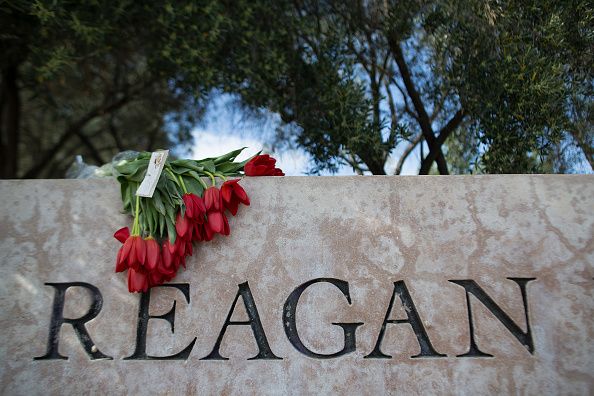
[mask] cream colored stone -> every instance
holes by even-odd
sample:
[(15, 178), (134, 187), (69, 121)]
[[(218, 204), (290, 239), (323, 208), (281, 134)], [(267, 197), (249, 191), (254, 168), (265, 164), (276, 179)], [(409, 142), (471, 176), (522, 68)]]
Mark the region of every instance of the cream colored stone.
[[(146, 353), (161, 356), (177, 353), (197, 337), (187, 361), (123, 361), (135, 348), (139, 296), (127, 292), (125, 275), (113, 273), (118, 243), (111, 234), (131, 221), (120, 213), (119, 185), (111, 180), (76, 181), (72, 180), (0, 181), (0, 359), (0, 393), (5, 394), (368, 394), (594, 394), (594, 176), (455, 176), (451, 177), (334, 177), (247, 178), (241, 182), (253, 202), (230, 220), (232, 235), (196, 246), (195, 254), (174, 282), (189, 284), (191, 301), (188, 305), (180, 291), (166, 287), (151, 292), (150, 315), (166, 314), (176, 299), (175, 334), (166, 320), (149, 320)], [(46, 352), (54, 290), (44, 282), (87, 282), (98, 287), (104, 299), (100, 314), (85, 325), (94, 343), (93, 347), (114, 359), (91, 361), (70, 325), (62, 325), (59, 352), (69, 360), (32, 360)], [(537, 278), (526, 286), (534, 351), (532, 355), (476, 297), (470, 297), (477, 347), (495, 357), (457, 358), (469, 349), (469, 328), (465, 289), (449, 280), (473, 279), (524, 333), (527, 329), (519, 286), (507, 277)], [(356, 351), (334, 359), (313, 359), (297, 351), (288, 340), (283, 327), (283, 304), (292, 291), (304, 282), (325, 277), (348, 281), (352, 306), (335, 286), (319, 282), (304, 291), (297, 308), (297, 329), (305, 346), (319, 354), (335, 353), (343, 347), (343, 330), (331, 323), (364, 322), (356, 331)], [(246, 360), (259, 352), (250, 326), (229, 326), (219, 351), (228, 361), (201, 361), (212, 349), (241, 283), (248, 282), (271, 350), (283, 360)], [(410, 358), (421, 350), (410, 324), (387, 324), (381, 350), (392, 359), (364, 359), (374, 348), (394, 290), (394, 282), (404, 281), (434, 350), (448, 357)], [(86, 289), (73, 287), (67, 290), (63, 315), (76, 318), (84, 314), (93, 300)], [(404, 307), (397, 295), (389, 319), (406, 319), (410, 306)], [(248, 320), (241, 297), (231, 320)]]

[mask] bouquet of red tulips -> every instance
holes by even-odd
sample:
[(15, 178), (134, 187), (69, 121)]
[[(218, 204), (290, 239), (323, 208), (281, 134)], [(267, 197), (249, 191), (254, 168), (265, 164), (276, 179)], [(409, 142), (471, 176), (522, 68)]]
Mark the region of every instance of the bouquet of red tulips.
[[(147, 172), (151, 153), (139, 153), (136, 157), (113, 163), (113, 172), (120, 184), (124, 211), (132, 215), (134, 219), (131, 233), (127, 226), (115, 232), (114, 237), (123, 244), (117, 255), (115, 272), (128, 271), (127, 278), (129, 292), (145, 292), (151, 287), (172, 280), (181, 266), (186, 267), (186, 257), (192, 255), (194, 242), (204, 242), (212, 240), (216, 234), (230, 235), (227, 213), (236, 216), (240, 204), (249, 205), (250, 201), (246, 192), (239, 184), (240, 176), (284, 176), (283, 172), (275, 166), (276, 160), (268, 155), (257, 155), (243, 162), (233, 162), (243, 149), (239, 149), (216, 158), (166, 160), (152, 197), (140, 197), (136, 193)], [(217, 179), (223, 182), (217, 188)]]

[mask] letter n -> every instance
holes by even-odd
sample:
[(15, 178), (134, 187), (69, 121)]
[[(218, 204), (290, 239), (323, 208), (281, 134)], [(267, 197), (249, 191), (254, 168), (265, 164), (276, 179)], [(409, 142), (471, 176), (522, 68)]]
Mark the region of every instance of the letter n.
[(465, 289), (470, 335), (470, 346), (468, 351), (457, 357), (492, 357), (494, 356), (480, 350), (476, 343), (474, 335), (474, 324), (469, 294), (473, 294), (506, 328), (532, 355), (534, 352), (534, 346), (530, 327), (526, 288), (527, 283), (537, 278), (513, 278), (511, 277), (506, 279), (514, 281), (519, 286), (521, 293), (526, 324), (526, 332), (522, 331), (520, 327), (514, 322), (474, 280), (450, 280), (448, 281), (460, 285)]

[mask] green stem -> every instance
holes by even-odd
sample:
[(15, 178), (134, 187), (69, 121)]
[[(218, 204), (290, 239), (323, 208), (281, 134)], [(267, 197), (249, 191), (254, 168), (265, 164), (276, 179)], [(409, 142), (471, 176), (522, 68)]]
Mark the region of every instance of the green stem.
[(224, 181), (228, 180), (227, 179), (223, 174), (219, 173), (215, 173), (214, 175), (220, 178)]
[(195, 178), (202, 186), (205, 190), (208, 188), (207, 184), (203, 181), (201, 177), (196, 177), (198, 178)]
[(212, 182), (212, 186), (215, 186), (216, 185), (215, 176), (211, 173), (207, 171), (202, 171), (210, 177)]
[(188, 192), (186, 188), (185, 184), (181, 175), (178, 175), (178, 178), (181, 185), (182, 189), (185, 194), (189, 193)]
[(165, 168), (166, 172), (170, 175), (171, 179), (179, 186), (180, 186), (179, 180), (177, 178), (173, 173), (170, 168), (166, 167)]
[(140, 196), (136, 195), (136, 202), (135, 217), (133, 226), (132, 231), (132, 235), (138, 235), (140, 234), (139, 223), (140, 201)]

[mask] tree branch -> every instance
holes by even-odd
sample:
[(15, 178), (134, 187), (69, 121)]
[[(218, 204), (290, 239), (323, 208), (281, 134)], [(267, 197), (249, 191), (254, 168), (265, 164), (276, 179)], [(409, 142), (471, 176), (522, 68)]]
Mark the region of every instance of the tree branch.
[(422, 132), (421, 132), (412, 140), (406, 148), (403, 153), (398, 160), (395, 170), (394, 174), (396, 175), (400, 175), (402, 170), (403, 165), (408, 156), (411, 154), (414, 149), (422, 140), (423, 136)]
[(340, 156), (348, 165), (352, 167), (354, 172), (359, 175), (363, 175), (364, 170), (361, 167), (356, 159), (355, 155), (352, 153), (346, 154), (348, 153), (341, 152)]
[(97, 149), (93, 144), (91, 140), (83, 133), (82, 129), (78, 129), (75, 133), (82, 143), (86, 146), (89, 151), (92, 158), (100, 165), (104, 164), (105, 162)]
[(389, 110), (390, 110), (391, 123), (390, 128), (390, 133), (388, 139), (388, 144), (391, 146), (395, 145), (396, 139), (396, 134), (398, 122), (397, 117), (396, 109), (392, 93), (390, 89), (390, 85), (388, 81), (384, 81), (384, 86), (387, 93)]
[(464, 113), (462, 109), (459, 109), (455, 114), (441, 130), (438, 136), (435, 141), (436, 142), (434, 146), (430, 146), (430, 150), (427, 156), (422, 161), (421, 167), (420, 174), (427, 174), (429, 171), (433, 162), (437, 157), (441, 151), (441, 147), (445, 141), (449, 136), (461, 123), (464, 117)]
[(48, 150), (44, 154), (39, 161), (26, 172), (23, 177), (26, 178), (33, 178), (37, 177), (47, 164), (58, 152), (63, 145), (74, 136), (80, 134), (81, 129), (95, 117), (103, 115), (121, 107), (130, 101), (131, 97), (129, 96), (124, 96), (116, 101), (109, 104), (105, 104), (97, 107), (90, 111), (84, 116), (69, 126), (60, 137), (56, 143)]
[[(414, 84), (399, 43), (392, 33), (388, 38), (389, 45), (401, 75), (407, 92), (412, 102), (418, 116), (419, 123), (425, 139), (429, 146), (430, 150), (435, 150), (438, 169), (440, 174), (449, 174), (445, 158), (441, 150), (441, 146), (437, 144), (435, 135), (431, 126), (431, 122), (421, 99), (420, 95), (416, 89)], [(427, 174), (421, 172), (425, 169), (422, 165), (420, 174)]]

